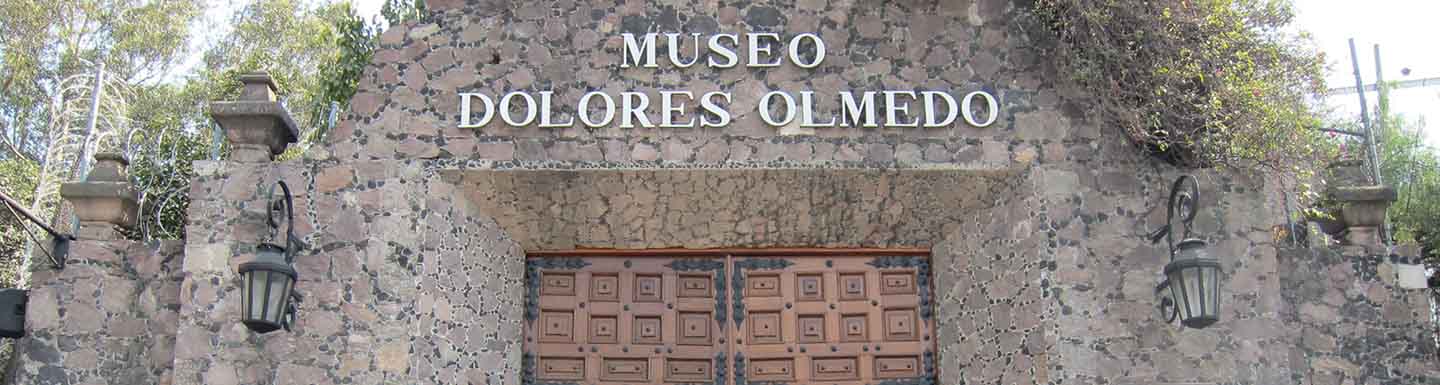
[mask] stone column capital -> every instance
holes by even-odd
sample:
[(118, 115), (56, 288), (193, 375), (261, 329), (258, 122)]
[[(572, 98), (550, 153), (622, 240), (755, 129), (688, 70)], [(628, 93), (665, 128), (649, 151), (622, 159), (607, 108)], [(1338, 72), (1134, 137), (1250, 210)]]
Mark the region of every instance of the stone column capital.
[(210, 115), (221, 127), (232, 146), (231, 160), (246, 162), (263, 162), (273, 160), (274, 156), (283, 152), (288, 144), (298, 142), (298, 128), (291, 116), (285, 108), (276, 98), (277, 84), (267, 73), (240, 74), (239, 79), (244, 85), (240, 98), (235, 101), (217, 101), (210, 104)]
[(1338, 186), (1329, 188), (1327, 192), (1336, 201), (1340, 203), (1339, 211), (1341, 218), (1346, 225), (1348, 231), (1343, 241), (1349, 244), (1376, 246), (1384, 243), (1379, 231), (1385, 224), (1386, 212), (1391, 203), (1397, 199), (1396, 191), (1392, 187), (1380, 185), (1370, 186)]
[(138, 204), (139, 192), (129, 183), (127, 174), (128, 160), (118, 153), (100, 153), (95, 155), (96, 162), (95, 167), (83, 182), (64, 183), (61, 187), (61, 196), (72, 204), (75, 214), (82, 223), (76, 237), (83, 239), (119, 239), (120, 235), (114, 231), (115, 227), (133, 228), (138, 218)]

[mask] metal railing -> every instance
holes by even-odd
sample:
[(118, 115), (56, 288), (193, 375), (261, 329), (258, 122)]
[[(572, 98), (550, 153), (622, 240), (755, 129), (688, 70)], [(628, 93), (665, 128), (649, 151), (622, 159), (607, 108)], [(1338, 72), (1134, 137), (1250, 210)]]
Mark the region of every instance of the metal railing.
[[(26, 233), (30, 240), (40, 247), (40, 251), (46, 255), (56, 269), (63, 269), (65, 258), (68, 253), (69, 243), (76, 239), (73, 235), (60, 233), (39, 219), (3, 191), (0, 191), (0, 196), (9, 213), (21, 223), (19, 227)], [(26, 221), (33, 223), (51, 235), (52, 239), (49, 251), (37, 238), (31, 229), (23, 223)]]

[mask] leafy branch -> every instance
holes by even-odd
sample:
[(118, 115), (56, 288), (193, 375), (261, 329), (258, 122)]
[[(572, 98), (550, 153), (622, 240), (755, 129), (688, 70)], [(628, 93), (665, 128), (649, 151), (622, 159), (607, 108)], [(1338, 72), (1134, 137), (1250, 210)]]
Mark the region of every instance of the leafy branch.
[(1129, 141), (1144, 151), (1176, 165), (1188, 167), (1225, 166), (1239, 168), (1260, 168), (1284, 172), (1301, 172), (1301, 165), (1313, 164), (1323, 150), (1323, 135), (1308, 127), (1318, 127), (1318, 108), (1313, 98), (1323, 90), (1323, 57), (1308, 44), (1305, 36), (1289, 34), (1286, 29), (1293, 15), (1287, 2), (1271, 0), (1166, 0), (1139, 2), (1116, 0), (1037, 0), (1031, 9), (1039, 28), (1028, 28), (1075, 88), (1087, 90), (1099, 108), (1094, 112), (1105, 124), (1119, 128)]

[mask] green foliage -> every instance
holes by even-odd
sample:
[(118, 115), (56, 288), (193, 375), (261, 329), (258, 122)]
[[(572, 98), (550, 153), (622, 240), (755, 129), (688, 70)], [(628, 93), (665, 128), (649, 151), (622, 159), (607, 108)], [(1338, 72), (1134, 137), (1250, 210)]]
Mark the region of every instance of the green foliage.
[[(336, 103), (348, 101), (355, 93), (361, 73), (370, 62), (376, 46), (376, 29), (354, 13), (353, 9), (346, 8), (330, 16), (330, 22), (336, 33), (330, 44), (340, 49), (332, 65), (320, 75), (321, 99)], [(330, 123), (328, 120), (325, 125), (316, 130), (312, 140), (317, 140), (323, 137)]]
[(213, 129), (199, 102), (209, 94), (205, 83), (192, 82), (181, 85), (163, 84), (147, 87), (138, 92), (132, 104), (132, 113), (136, 116), (135, 121), (143, 126), (130, 139), (130, 174), (132, 181), (142, 191), (141, 214), (142, 229), (149, 238), (172, 239), (183, 237), (193, 161), (210, 157), (210, 150), (213, 143)]
[[(1424, 145), (1424, 137), (1420, 129), (1423, 125), (1421, 121), (1409, 120), (1399, 115), (1383, 114), (1383, 124), (1379, 124), (1379, 147), (1382, 181), (1396, 190), (1398, 198), (1389, 209), (1389, 218), (1396, 240), (1402, 242), (1415, 242), (1421, 245), (1424, 255), (1430, 264), (1440, 264), (1440, 198), (1440, 165), (1440, 150)], [(1383, 105), (1381, 111), (1388, 110)]]
[(409, 21), (421, 19), (425, 14), (424, 0), (386, 0), (382, 6), (381, 13), (388, 25), (394, 25)]
[(1323, 90), (1323, 57), (1312, 49), (1303, 37), (1286, 32), (1292, 17), (1289, 3), (1277, 0), (1162, 0), (1141, 2), (1118, 0), (1037, 0), (1032, 8), (1040, 27), (1031, 30), (1046, 46), (1060, 71), (1068, 75), (1072, 86), (1090, 92), (1103, 123), (1120, 128), (1128, 139), (1142, 149), (1171, 163), (1188, 167), (1223, 166), (1242, 168), (1260, 167), (1285, 173), (1300, 172), (1322, 155), (1324, 138), (1312, 128), (1320, 126), (1311, 97)]
[[(107, 79), (99, 140), (104, 150), (125, 150), (131, 158), (131, 178), (143, 190), (142, 219), (155, 238), (183, 237), (192, 160), (209, 158), (216, 128), (207, 112), (209, 101), (235, 99), (240, 92), (239, 74), (267, 70), (280, 84), (279, 94), (307, 136), (285, 156), (295, 157), (310, 143), (321, 141), (332, 115), (332, 106), (344, 107), (354, 93), (361, 71), (370, 61), (381, 22), (365, 23), (347, 1), (259, 0), (248, 3), (231, 17), (233, 29), (225, 35), (208, 35), (200, 28), (190, 31), (204, 3), (186, 0), (92, 0), (62, 1), (10, 0), (0, 3), (0, 123), (6, 148), (0, 160), (24, 159), (32, 165), (43, 162), (60, 171), (28, 179), (54, 185), (76, 178), (71, 173), (89, 100), (88, 74), (94, 72), (96, 58), (105, 58)], [(180, 76), (172, 74), (183, 58), (194, 55), (184, 51), (190, 38), (205, 39), (200, 66)], [(397, 22), (420, 17), (419, 2), (391, 2), (386, 20)], [(51, 188), (40, 188), (45, 195), (24, 194), (28, 206), (32, 200), (45, 200), (47, 211), (56, 199)]]
[(75, 75), (91, 73), (97, 61), (104, 61), (109, 75), (124, 83), (135, 84), (155, 80), (171, 71), (184, 55), (190, 27), (201, 12), (200, 3), (187, 0), (7, 0), (0, 3), (0, 123), (6, 131), (4, 143), (13, 153), (40, 162), (51, 144), (52, 130), (69, 128), (55, 124), (51, 102), (84, 99), (83, 89), (68, 89), (66, 81)]
[[(0, 287), (15, 287), (20, 266), (23, 261), (23, 251), (28, 238), (21, 226), (28, 226), (29, 222), (15, 216), (4, 204), (0, 204)], [(0, 190), (18, 202), (29, 202), (32, 198), (35, 188), (39, 169), (37, 165), (25, 159), (12, 158), (0, 160)], [(45, 233), (38, 233), (37, 237), (42, 240), (49, 239)], [(40, 231), (33, 227), (30, 231)]]
[(269, 72), (279, 86), (279, 91), (298, 124), (308, 129), (323, 123), (330, 107), (321, 83), (322, 73), (329, 70), (328, 66), (338, 60), (340, 50), (332, 45), (337, 39), (337, 33), (329, 18), (335, 18), (337, 13), (348, 11), (348, 3), (329, 4), (311, 10), (303, 0), (259, 0), (243, 8), (232, 19), (233, 31), (217, 43), (205, 56), (205, 66), (198, 80), (209, 84), (212, 100), (232, 100), (238, 96), (241, 86), (237, 78), (241, 74), (260, 71)]
[(295, 159), (312, 143), (320, 142), (333, 121), (355, 92), (362, 71), (370, 62), (378, 36), (378, 26), (363, 21), (348, 2), (325, 3), (315, 7), (309, 2), (294, 0), (259, 0), (238, 11), (232, 19), (234, 29), (204, 55), (205, 66), (187, 80), (184, 87), (149, 90), (162, 105), (167, 99), (184, 102), (156, 109), (162, 112), (159, 125), (148, 129), (149, 133), (175, 126), (158, 137), (147, 139), (149, 144), (159, 139), (158, 151), (153, 155), (132, 160), (133, 176), (148, 181), (147, 196), (153, 199), (141, 209), (147, 220), (158, 220), (154, 236), (168, 237), (183, 236), (185, 208), (188, 204), (188, 192), (172, 193), (176, 189), (188, 188), (191, 160), (208, 158), (211, 142), (210, 121), (202, 107), (209, 101), (236, 99), (241, 89), (238, 75), (259, 71), (269, 72), (279, 86), (278, 93), (294, 117), (302, 134), (301, 143), (292, 146), (279, 159)]

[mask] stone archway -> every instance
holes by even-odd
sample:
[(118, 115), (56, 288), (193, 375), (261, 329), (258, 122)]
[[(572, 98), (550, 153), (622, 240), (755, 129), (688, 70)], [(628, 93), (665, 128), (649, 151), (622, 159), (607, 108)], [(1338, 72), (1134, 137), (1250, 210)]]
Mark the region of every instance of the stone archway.
[[(471, 215), (494, 219), (495, 226), (524, 250), (602, 249), (823, 247), (836, 248), (927, 248), (933, 251), (940, 383), (1048, 381), (1052, 319), (1046, 278), (1054, 266), (1053, 245), (1044, 229), (1047, 221), (1029, 169), (982, 170), (962, 169), (899, 170), (813, 169), (691, 169), (501, 170), (440, 170), (444, 183), (464, 197)], [(486, 262), (508, 266), (520, 258), (502, 252)], [(502, 303), (523, 303), (522, 293), (506, 291)], [(521, 341), (520, 329), (505, 328), (514, 333), (500, 338)], [(473, 254), (459, 264), (475, 263)]]

